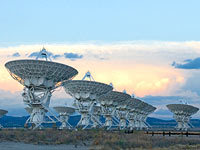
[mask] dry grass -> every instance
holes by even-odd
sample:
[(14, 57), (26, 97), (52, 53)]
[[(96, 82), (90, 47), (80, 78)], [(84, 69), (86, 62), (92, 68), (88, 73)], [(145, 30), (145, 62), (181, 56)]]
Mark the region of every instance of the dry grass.
[(62, 130), (55, 130), (51, 129), (39, 130), (35, 131), (22, 129), (12, 130), (5, 129), (0, 131), (0, 141), (9, 141), (29, 143), (36, 144), (61, 144), (88, 145), (94, 147), (90, 149), (118, 150), (125, 149), (129, 150), (140, 149), (150, 149), (163, 150), (172, 149), (176, 150), (183, 149), (200, 149), (200, 137), (173, 137), (152, 136), (144, 134), (143, 132), (139, 132), (135, 131), (134, 133), (130, 134), (126, 134), (122, 131), (116, 131), (92, 130), (87, 130), (83, 131), (83, 130), (78, 131)]
[(89, 131), (81, 131), (81, 132), (66, 130), (55, 130), (51, 129), (39, 130), (31, 131), (33, 130), (16, 129), (18, 130), (7, 130), (5, 129), (0, 131), (0, 140), (3, 141), (9, 141), (20, 142), (36, 144), (76, 144), (81, 142), (90, 141), (91, 137), (92, 138), (90, 133), (88, 134)]
[(99, 132), (98, 137), (94, 139), (93, 144), (96, 145), (102, 145), (101, 149), (109, 150), (114, 149), (118, 150), (123, 149), (165, 149), (163, 148), (170, 149), (185, 149), (184, 147), (186, 147), (186, 149), (189, 149), (188, 147), (196, 147), (200, 148), (200, 146), (197, 144), (200, 144), (200, 138), (182, 137), (168, 137), (156, 136), (152, 137), (149, 135), (147, 135), (142, 132), (135, 132), (132, 134), (125, 134), (122, 132), (112, 132), (114, 133)]

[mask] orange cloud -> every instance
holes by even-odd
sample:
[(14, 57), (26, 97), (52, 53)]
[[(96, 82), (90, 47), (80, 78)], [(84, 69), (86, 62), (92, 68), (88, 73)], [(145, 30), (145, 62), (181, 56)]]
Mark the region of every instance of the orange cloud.
[(175, 70), (169, 66), (170, 67), (156, 65), (144, 64), (135, 64), (130, 61), (125, 63), (121, 61), (115, 61), (111, 60), (109, 61), (105, 61), (101, 62), (97, 61), (89, 61), (85, 62), (85, 61), (78, 62), (78, 61), (73, 64), (74, 67), (78, 69), (80, 73), (75, 79), (81, 79), (84, 75), (85, 72), (89, 69), (93, 75), (96, 81), (103, 82), (109, 84), (111, 81), (113, 84), (115, 89), (121, 91), (125, 89), (126, 89), (129, 94), (131, 94), (134, 92), (136, 96), (142, 96), (151, 94), (152, 95), (160, 95), (170, 94), (170, 92), (174, 92), (174, 91), (178, 90), (179, 87), (184, 84), (185, 81), (184, 76), (185, 75), (178, 71), (180, 70)]
[[(162, 55), (162, 53), (157, 53), (161, 47), (162, 49), (163, 43), (157, 46), (157, 43), (144, 45), (140, 44), (131, 44), (98, 45), (90, 44), (68, 45), (47, 45), (46, 49), (56, 54), (62, 54), (65, 52), (74, 52), (83, 54), (84, 58), (79, 60), (73, 61), (68, 60), (61, 58), (54, 61), (63, 63), (72, 66), (77, 69), (79, 73), (75, 79), (81, 79), (89, 69), (96, 81), (103, 82), (108, 84), (112, 82), (116, 90), (121, 91), (125, 88), (130, 95), (133, 91), (136, 96), (153, 95), (161, 95), (170, 94), (177, 90), (180, 86), (184, 84), (185, 80), (185, 74), (179, 70), (174, 69), (170, 66), (168, 61), (163, 61), (158, 64), (159, 61), (156, 61), (157, 56), (161, 60), (160, 55), (164, 58), (166, 54)], [(11, 55), (15, 52), (19, 52), (23, 56), (17, 59), (27, 58), (26, 54), (29, 54), (34, 51), (38, 51), (43, 47), (40, 45), (21, 45), (23, 46), (4, 48), (0, 48), (0, 55), (2, 58), (0, 61), (0, 89), (13, 91), (17, 91), (22, 90), (22, 86), (11, 78), (4, 66), (6, 61), (14, 59), (6, 56)], [(105, 60), (96, 59), (91, 56), (98, 56), (102, 55), (109, 58)], [(145, 52), (151, 53), (151, 57), (147, 56)], [(169, 46), (168, 47), (173, 48), (173, 43)], [(179, 46), (184, 43), (178, 43)], [(170, 49), (170, 56), (172, 52)], [(163, 44), (167, 45), (166, 43)]]

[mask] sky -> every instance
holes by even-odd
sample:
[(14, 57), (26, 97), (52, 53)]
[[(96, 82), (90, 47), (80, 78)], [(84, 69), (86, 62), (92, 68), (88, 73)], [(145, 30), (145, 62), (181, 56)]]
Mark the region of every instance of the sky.
[[(126, 89), (129, 94), (133, 94), (157, 108), (157, 110), (150, 116), (165, 119), (172, 119), (172, 114), (166, 109), (166, 104), (175, 103), (187, 103), (200, 108), (200, 81), (199, 77), (200, 61), (200, 21), (199, 19), (200, 11), (199, 7), (200, 1), (196, 0), (170, 0), (166, 1), (154, 0), (143, 0), (139, 1), (133, 0), (87, 0), (83, 1), (79, 0), (39, 1), (11, 0), (13, 1), (0, 1), (0, 95), (0, 107), (9, 110), (9, 115), (24, 115), (25, 112), (21, 94), (23, 87), (16, 81), (11, 78), (4, 66), (6, 62), (16, 59), (35, 59), (34, 55), (44, 47), (50, 52), (53, 61), (63, 63), (72, 66), (80, 72), (75, 79), (81, 79), (89, 69), (96, 81), (107, 83), (113, 82), (115, 90), (121, 91)], [(64, 92), (61, 87), (52, 95), (51, 107), (59, 105), (72, 105), (72, 98)], [(200, 113), (197, 113), (193, 118), (200, 118)]]

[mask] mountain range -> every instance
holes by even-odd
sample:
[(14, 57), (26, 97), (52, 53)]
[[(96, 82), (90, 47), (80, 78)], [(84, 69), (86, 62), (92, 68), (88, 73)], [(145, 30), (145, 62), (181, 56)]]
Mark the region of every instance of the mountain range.
[[(7, 128), (11, 128), (15, 127), (17, 128), (24, 127), (24, 125), (29, 116), (16, 117), (12, 116), (6, 116), (6, 115), (1, 118), (0, 119), (0, 124), (4, 126), (3, 127)], [(147, 119), (147, 123), (154, 128), (169, 128), (177, 126), (175, 120), (165, 120), (149, 117)], [(73, 126), (75, 126), (78, 122), (80, 119), (80, 115), (75, 115), (77, 116), (70, 116), (69, 119), (69, 123)], [(196, 128), (200, 128), (200, 119), (191, 119), (191, 124)], [(100, 121), (105, 122), (105, 120), (102, 116)], [(58, 126), (61, 123), (57, 123)]]

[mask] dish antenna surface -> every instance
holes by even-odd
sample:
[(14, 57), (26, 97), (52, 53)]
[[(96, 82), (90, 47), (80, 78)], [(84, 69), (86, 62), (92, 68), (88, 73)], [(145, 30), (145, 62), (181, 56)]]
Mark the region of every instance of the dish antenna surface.
[[(78, 80), (70, 80), (72, 81), (67, 81), (63, 83), (66, 93), (67, 93), (73, 97), (74, 97), (76, 102), (75, 106), (76, 106), (78, 110), (81, 115), (81, 118), (77, 126), (82, 126), (83, 128), (84, 129), (90, 126), (91, 119), (92, 113), (92, 109), (95, 103), (97, 103), (97, 99), (102, 95), (106, 94), (111, 91), (112, 91), (113, 88), (109, 85), (102, 83), (94, 81)], [(83, 79), (85, 79), (84, 77)]]
[(75, 109), (71, 107), (59, 106), (57, 107), (53, 107), (55, 110), (59, 115), (60, 120), (62, 124), (61, 125), (59, 128), (60, 129), (72, 129), (72, 127), (70, 123), (68, 122), (69, 118), (69, 116), (73, 114), (75, 111)]
[(118, 102), (118, 106), (116, 108), (116, 112), (119, 119), (119, 128), (122, 130), (126, 128), (127, 127), (126, 123), (127, 125), (127, 120), (129, 111), (128, 106), (129, 105), (131, 96), (128, 94), (127, 94), (126, 90), (123, 91), (124, 95), (124, 98), (120, 101)]
[(131, 130), (139, 128), (139, 120), (138, 122), (139, 118), (140, 110), (140, 106), (141, 106), (143, 102), (140, 100), (133, 97), (132, 97), (129, 102), (128, 107), (129, 111), (128, 116), (128, 122), (129, 120), (128, 128)]
[(107, 94), (100, 97), (99, 98), (98, 100), (102, 107), (102, 113), (103, 115), (106, 119), (104, 126), (108, 129), (107, 130), (111, 129), (112, 126), (114, 126), (114, 124), (118, 124), (119, 123), (117, 119), (115, 118), (116, 112), (117, 111), (116, 108), (120, 102), (124, 102), (131, 97), (131, 96), (122, 92), (112, 91)]
[(167, 105), (167, 108), (174, 114), (173, 116), (177, 123), (177, 126), (175, 128), (178, 130), (187, 130), (191, 127), (193, 127), (191, 123), (190, 124), (190, 119), (192, 115), (198, 112), (199, 108), (189, 105), (185, 104), (171, 104)]
[[(72, 67), (63, 64), (50, 61), (48, 61), (49, 55), (48, 57), (48, 52), (43, 48), (39, 53), (35, 61), (31, 59), (19, 60), (10, 61), (5, 64), (5, 66), (12, 77), (24, 86), (24, 90), (22, 95), (24, 103), (26, 104), (33, 109), (29, 119), (29, 123), (34, 124), (34, 129), (41, 127), (42, 122), (43, 123), (55, 123), (55, 120), (51, 118), (53, 117), (47, 116), (50, 120), (48, 122), (45, 118), (46, 112), (48, 112), (52, 115), (58, 120), (59, 120), (51, 111), (49, 108), (50, 100), (52, 94), (55, 89), (60, 86), (63, 82), (71, 79), (76, 75), (78, 74), (78, 71)], [(45, 61), (41, 60), (37, 60), (40, 58), (44, 58), (40, 56), (45, 56), (45, 60)]]
[(131, 102), (128, 105), (129, 112), (128, 117), (129, 122), (128, 127), (131, 130), (135, 129), (140, 130), (149, 128), (150, 126), (146, 121), (148, 115), (155, 111), (156, 109), (155, 107), (147, 103), (143, 102), (143, 101), (132, 97), (129, 102)]

